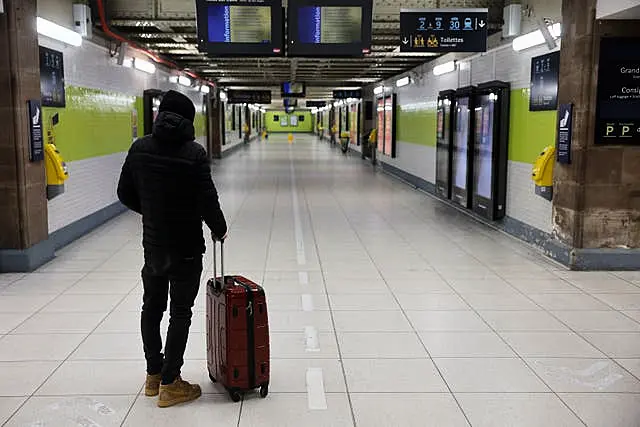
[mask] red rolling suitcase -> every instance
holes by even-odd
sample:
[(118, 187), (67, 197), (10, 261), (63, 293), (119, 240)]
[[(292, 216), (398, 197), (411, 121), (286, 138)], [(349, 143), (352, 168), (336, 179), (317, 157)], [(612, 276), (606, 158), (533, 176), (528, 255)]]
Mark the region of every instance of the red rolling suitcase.
[(252, 281), (242, 276), (224, 276), (224, 245), (221, 243), (221, 253), (222, 277), (217, 277), (216, 245), (214, 243), (214, 277), (207, 282), (207, 345), (209, 377), (224, 386), (235, 403), (242, 398), (242, 393), (260, 388), (260, 396), (267, 397), (270, 377), (270, 362), (269, 331), (266, 299), (264, 289)]

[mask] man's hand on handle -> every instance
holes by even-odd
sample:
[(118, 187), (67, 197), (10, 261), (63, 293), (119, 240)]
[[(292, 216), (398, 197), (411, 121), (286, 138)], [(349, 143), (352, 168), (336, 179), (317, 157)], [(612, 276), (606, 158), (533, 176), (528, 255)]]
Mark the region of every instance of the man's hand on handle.
[(216, 236), (213, 232), (212, 234), (212, 238), (214, 242), (223, 242), (227, 239), (228, 235), (228, 231), (224, 236), (220, 237)]

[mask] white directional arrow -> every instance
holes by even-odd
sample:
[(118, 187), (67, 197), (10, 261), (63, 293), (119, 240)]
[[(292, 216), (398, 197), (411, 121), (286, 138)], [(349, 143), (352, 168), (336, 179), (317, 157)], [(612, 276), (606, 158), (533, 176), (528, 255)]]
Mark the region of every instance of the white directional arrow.
[(486, 24), (482, 19), (479, 24), (480, 27), (483, 28), (484, 28)]
[(408, 45), (409, 41), (406, 37), (402, 40), (402, 43), (406, 45), (407, 43)]

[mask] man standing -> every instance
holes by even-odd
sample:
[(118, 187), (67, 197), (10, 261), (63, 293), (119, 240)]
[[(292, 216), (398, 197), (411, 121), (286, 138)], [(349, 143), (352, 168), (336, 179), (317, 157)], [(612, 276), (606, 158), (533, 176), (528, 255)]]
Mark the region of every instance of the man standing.
[[(147, 396), (159, 396), (158, 406), (165, 407), (197, 399), (201, 394), (200, 387), (182, 380), (180, 374), (192, 316), (192, 308), (198, 292), (202, 273), (202, 256), (206, 249), (202, 229), (203, 219), (211, 231), (214, 239), (222, 240), (226, 237), (227, 226), (211, 176), (209, 161), (203, 147), (196, 143), (194, 125), (195, 107), (187, 97), (175, 91), (168, 91), (159, 106), (159, 113), (153, 125), (153, 133), (136, 141), (130, 149), (122, 169), (118, 189), (119, 200), (130, 209), (142, 215), (144, 256), (145, 262), (142, 272), (144, 290), (141, 326), (147, 369), (145, 392)], [(160, 325), (170, 295), (170, 319), (164, 356), (162, 350)]]

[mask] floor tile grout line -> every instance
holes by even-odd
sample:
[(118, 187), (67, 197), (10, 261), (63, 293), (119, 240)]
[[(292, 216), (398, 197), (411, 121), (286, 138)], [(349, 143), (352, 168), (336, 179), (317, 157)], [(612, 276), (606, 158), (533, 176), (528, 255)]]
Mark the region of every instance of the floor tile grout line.
[[(586, 425), (573, 409), (548, 385), (527, 362), (492, 326), (487, 322), (485, 318), (481, 316), (478, 312), (464, 297), (457, 289), (453, 288), (449, 280), (442, 276), (440, 272), (436, 270), (436, 272), (454, 291), (472, 310), (493, 332), (494, 334), (502, 340), (505, 345), (507, 345), (517, 358), (521, 360), (527, 367), (550, 391), (554, 393), (559, 400), (584, 424)], [(413, 248), (413, 244), (405, 239), (403, 235), (396, 230), (392, 223), (391, 223), (382, 215), (380, 215), (382, 219), (386, 222), (388, 226), (396, 232), (409, 246)], [(537, 303), (529, 298), (525, 295), (518, 289), (513, 286), (507, 281), (506, 281), (516, 292), (521, 294), (531, 301), (537, 305)], [(465, 415), (470, 425), (471, 423), (465, 412), (455, 396), (456, 395), (452, 392), (454, 398)], [(474, 255), (465, 250), (461, 247), (462, 250), (482, 264), (485, 264)], [(428, 264), (430, 264), (428, 260), (424, 259), (422, 252), (417, 250), (413, 249), (418, 255), (421, 258)], [(419, 333), (416, 331), (418, 338), (423, 345), (425, 349), (428, 352), (427, 348)], [(451, 392), (451, 390), (448, 384), (442, 375), (438, 366), (434, 363), (440, 374), (447, 385)], [(506, 280), (498, 274), (494, 270), (489, 267), (501, 280)], [(386, 278), (382, 274), (382, 272), (379, 272), (386, 284)], [(336, 199), (341, 207), (344, 214), (344, 209), (337, 198)], [(414, 325), (412, 323), (407, 316), (407, 319), (412, 326)], [(395, 297), (395, 294), (391, 288), (389, 289)], [(349, 217), (345, 213), (345, 216)]]
[(385, 284), (401, 310), (405, 319), (413, 329), (413, 335), (417, 338), (425, 352), (426, 356), (431, 362), (447, 389), (448, 393), (455, 402), (458, 408), (469, 426), (473, 426), (469, 418), (440, 369), (434, 361), (428, 349), (422, 340), (419, 333), (415, 328), (391, 287), (389, 285), (386, 278), (379, 268), (371, 255), (369, 250), (362, 240), (360, 234), (351, 221), (338, 197), (332, 191), (332, 195), (336, 203), (357, 237)]
[(306, 214), (305, 214), (309, 222), (310, 230), (315, 249), (317, 259), (320, 266), (320, 272), (322, 279), (325, 294), (333, 327), (333, 338), (336, 344), (336, 350), (338, 354), (338, 358), (344, 383), (346, 395), (349, 406), (352, 422), (354, 427), (357, 427), (357, 419), (349, 387), (346, 371), (344, 364), (344, 359), (339, 339), (334, 315), (328, 290), (325, 272), (322, 266), (323, 265), (320, 253), (320, 249), (314, 224), (313, 215), (306, 189), (303, 183), (302, 188), (302, 192)]
[(11, 334), (26, 323), (37, 315), (41, 313), (44, 309), (50, 305), (64, 294), (64, 292), (74, 286), (89, 275), (92, 272), (87, 272), (80, 277), (77, 281), (73, 282), (70, 286), (60, 293), (55, 295), (54, 297), (42, 306), (34, 311), (34, 312), (23, 321), (7, 333), (6, 336)]
[(17, 414), (37, 393), (58, 371), (69, 359), (86, 341), (99, 327), (105, 320), (108, 316), (114, 312), (116, 307), (124, 301), (127, 296), (125, 296), (111, 309), (92, 331), (85, 335), (85, 337), (67, 356), (41, 383), (15, 411), (11, 415), (7, 420), (2, 426), (4, 426), (10, 422)]
[[(556, 315), (555, 311), (549, 310), (530, 298), (531, 301), (538, 306), (545, 312), (556, 320), (577, 336), (579, 337), (604, 356), (599, 358), (601, 360), (608, 359), (610, 362), (624, 371), (640, 382), (640, 378), (619, 363), (614, 358), (610, 356), (604, 351), (589, 340), (583, 335), (586, 333), (598, 333), (596, 332), (581, 332), (576, 330)], [(535, 372), (526, 359), (523, 356), (523, 360), (531, 370)], [(515, 289), (524, 296), (527, 297), (520, 289)], [(588, 358), (580, 357), (574, 359), (590, 359)], [(502, 339), (502, 335), (496, 331), (496, 332)], [(570, 406), (563, 401), (568, 408)], [(499, 274), (497, 275), (504, 280)], [(637, 332), (628, 332), (631, 333), (639, 333)], [(604, 301), (600, 301), (607, 305)], [(562, 399), (558, 394), (558, 398)], [(606, 331), (601, 333), (607, 333)]]

